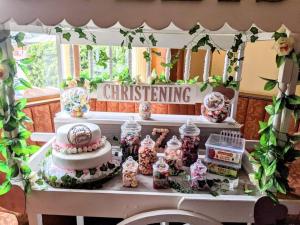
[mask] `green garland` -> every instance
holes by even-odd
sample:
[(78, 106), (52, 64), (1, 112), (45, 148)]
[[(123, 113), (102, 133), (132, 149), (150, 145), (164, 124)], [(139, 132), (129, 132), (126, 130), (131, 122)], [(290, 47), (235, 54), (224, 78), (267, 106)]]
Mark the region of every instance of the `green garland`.
[[(0, 160), (0, 172), (5, 173), (5, 180), (0, 186), (0, 195), (8, 193), (12, 186), (12, 179), (21, 173), (25, 189), (26, 192), (30, 191), (31, 185), (33, 181), (41, 184), (41, 180), (35, 178), (35, 176), (27, 164), (28, 157), (39, 149), (39, 146), (27, 145), (26, 140), (30, 137), (31, 132), (27, 130), (24, 124), (25, 123), (31, 122), (31, 120), (23, 111), (26, 105), (26, 99), (20, 99), (16, 101), (14, 100), (15, 90), (30, 88), (31, 86), (26, 80), (16, 78), (16, 63), (14, 59), (10, 58), (4, 59), (3, 56), (4, 49), (0, 48), (0, 57), (3, 74), (7, 74), (0, 83), (2, 86), (2, 91), (0, 99), (0, 108), (2, 109), (0, 112), (0, 128), (2, 128), (2, 135), (0, 141), (0, 153), (2, 156), (3, 160)], [(14, 36), (9, 36), (1, 41), (2, 44), (10, 39), (15, 41), (18, 47), (23, 47), (24, 33), (20, 32)]]

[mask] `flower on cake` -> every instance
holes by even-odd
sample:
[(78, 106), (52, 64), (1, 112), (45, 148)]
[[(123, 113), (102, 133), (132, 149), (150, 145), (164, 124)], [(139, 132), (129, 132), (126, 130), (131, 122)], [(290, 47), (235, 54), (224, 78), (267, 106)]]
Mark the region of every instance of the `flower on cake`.
[(292, 37), (280, 37), (275, 43), (275, 48), (278, 55), (279, 56), (286, 56), (290, 54), (293, 50), (294, 46), (294, 38)]

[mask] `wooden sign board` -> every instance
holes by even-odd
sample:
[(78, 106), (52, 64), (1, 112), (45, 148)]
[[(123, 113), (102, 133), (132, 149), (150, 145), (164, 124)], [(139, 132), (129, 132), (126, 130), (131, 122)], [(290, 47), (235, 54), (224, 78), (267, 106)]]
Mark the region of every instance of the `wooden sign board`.
[(141, 102), (146, 101), (151, 102), (173, 104), (192, 104), (199, 103), (203, 102), (204, 96), (212, 89), (208, 88), (203, 92), (200, 91), (199, 85), (136, 85), (122, 85), (110, 83), (104, 83), (98, 85), (97, 92), (97, 99), (101, 101), (107, 101), (130, 102)]

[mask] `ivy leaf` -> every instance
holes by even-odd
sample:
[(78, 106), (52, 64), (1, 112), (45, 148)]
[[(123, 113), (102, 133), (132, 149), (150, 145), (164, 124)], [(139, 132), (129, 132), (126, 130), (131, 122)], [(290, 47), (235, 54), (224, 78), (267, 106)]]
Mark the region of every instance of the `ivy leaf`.
[(93, 49), (94, 48), (90, 45), (87, 45), (86, 47), (88, 51), (92, 51)]
[(0, 147), (0, 154), (6, 161), (7, 159), (7, 155), (8, 157), (6, 147), (5, 146), (1, 144)]
[(266, 176), (270, 176), (274, 174), (276, 170), (277, 166), (277, 160), (274, 160), (270, 165), (270, 166), (266, 168), (265, 172)]
[(156, 51), (152, 50), (152, 54), (153, 53), (158, 56), (161, 56), (161, 52)]
[(190, 36), (191, 35), (197, 32), (197, 31), (200, 27), (197, 23), (196, 25), (192, 27), (189, 31)]
[(278, 179), (274, 179), (274, 183), (277, 190), (279, 192), (283, 194), (286, 194), (286, 188), (284, 184), (280, 181)]
[(87, 39), (87, 35), (86, 34), (83, 30), (84, 29), (80, 28), (76, 27), (74, 30), (77, 34), (78, 32), (79, 38)]
[(287, 37), (287, 35), (288, 34), (284, 33), (275, 32), (272, 37), (275, 39), (276, 42), (279, 38), (283, 37)]
[(284, 107), (285, 105), (285, 100), (283, 98), (279, 98), (276, 102), (274, 109), (275, 114), (279, 113)]
[(148, 51), (144, 51), (143, 54), (143, 56), (146, 61), (146, 62), (150, 62), (150, 53)]
[(266, 134), (264, 133), (263, 133), (260, 138), (260, 145), (265, 146), (267, 146), (268, 142), (268, 139)]
[(259, 121), (259, 126), (260, 128), (259, 133), (261, 133), (265, 131), (269, 126), (268, 126), (267, 122)]
[(27, 99), (23, 98), (24, 99), (20, 99), (15, 103), (15, 107), (16, 109), (21, 111), (22, 110), (26, 107)]
[(276, 60), (277, 68), (278, 68), (282, 65), (284, 64), (285, 60), (285, 56), (282, 56), (276, 55)]
[(208, 83), (206, 82), (202, 84), (200, 88), (201, 93), (202, 92), (206, 90), (208, 86)]
[(254, 34), (258, 34), (258, 28), (256, 27), (251, 27), (250, 30), (251, 33)]
[(19, 138), (23, 139), (27, 139), (31, 136), (31, 132), (27, 130), (23, 130), (25, 131), (22, 131), (18, 134)]
[(63, 31), (61, 27), (55, 27), (56, 34), (57, 33), (62, 33), (62, 31)]
[(294, 95), (290, 96), (288, 96), (287, 99), (288, 104), (295, 105), (300, 105), (300, 96)]
[(268, 91), (273, 90), (276, 85), (277, 85), (278, 81), (274, 80), (269, 80), (265, 83), (264, 88), (264, 90)]
[(68, 31), (67, 33), (65, 33), (63, 34), (63, 38), (67, 40), (68, 41), (70, 41), (71, 35)]
[(120, 29), (120, 33), (125, 37), (127, 36), (129, 32), (122, 29)]
[(10, 168), (9, 167), (5, 162), (1, 161), (0, 162), (0, 172), (2, 172), (6, 174), (10, 172)]
[(12, 186), (9, 180), (7, 180), (3, 182), (0, 186), (0, 196), (5, 194), (11, 190)]
[(24, 175), (29, 175), (31, 172), (31, 168), (27, 165), (22, 165), (20, 168), (21, 173)]
[(272, 145), (276, 146), (277, 144), (277, 139), (275, 134), (274, 131), (273, 132), (271, 129), (270, 134), (269, 140)]
[(275, 110), (273, 106), (274, 105), (267, 105), (265, 108), (266, 112), (271, 115), (274, 115), (275, 114)]
[(14, 36), (14, 40), (16, 41), (18, 47), (24, 47), (25, 46), (23, 42), (23, 41), (25, 37), (25, 33), (21, 32), (18, 32), (20, 33), (16, 33), (18, 34)]
[(250, 40), (252, 43), (257, 42), (255, 41), (259, 38), (257, 36), (253, 35), (251, 37), (250, 35)]
[(2, 61), (3, 55), (3, 51), (1, 47), (0, 49), (0, 61)]
[(139, 38), (140, 42), (144, 44), (145, 40), (145, 38), (143, 37), (141, 37)]
[(271, 179), (273, 178), (269, 179), (263, 187), (262, 190), (265, 191), (271, 189), (273, 186), (273, 179)]
[(156, 46), (157, 41), (153, 35), (152, 33), (149, 37), (148, 37), (152, 44), (152, 46)]

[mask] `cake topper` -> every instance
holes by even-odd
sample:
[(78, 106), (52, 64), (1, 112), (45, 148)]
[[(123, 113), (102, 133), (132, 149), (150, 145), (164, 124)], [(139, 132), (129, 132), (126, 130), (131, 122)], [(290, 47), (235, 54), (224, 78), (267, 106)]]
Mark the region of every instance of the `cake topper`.
[(76, 124), (78, 125), (74, 125), (69, 131), (67, 137), (70, 144), (77, 145), (86, 145), (91, 141), (92, 137), (92, 133), (90, 129), (85, 125), (81, 124)]

